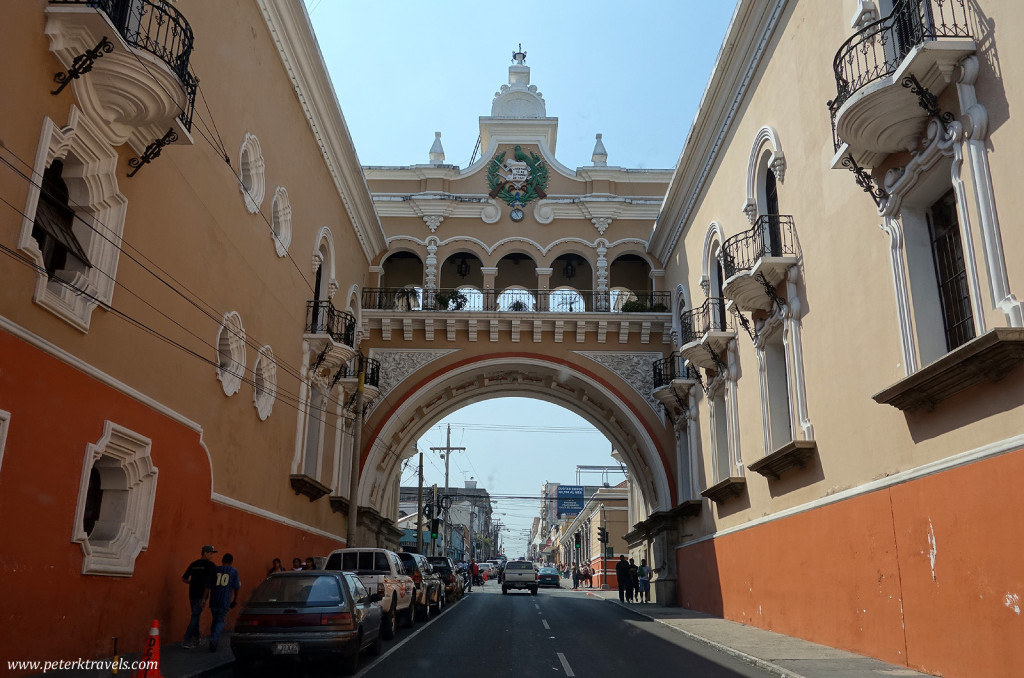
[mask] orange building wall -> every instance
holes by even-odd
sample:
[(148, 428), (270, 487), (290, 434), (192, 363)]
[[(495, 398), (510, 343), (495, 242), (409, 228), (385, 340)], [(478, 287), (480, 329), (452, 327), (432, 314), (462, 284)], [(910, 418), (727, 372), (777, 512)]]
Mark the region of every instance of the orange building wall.
[[(187, 587), (179, 578), (204, 544), (214, 544), (220, 553), (232, 552), (243, 584), (239, 599), (244, 600), (269, 569), (272, 559), (324, 555), (341, 544), (333, 540), (211, 501), (210, 463), (196, 432), (0, 330), (0, 409), (12, 413), (0, 474), (0, 578), (5, 603), (0, 614), (0, 625), (4, 630), (0, 659), (46, 660), (106, 657), (112, 652), (112, 637), (118, 637), (120, 652), (141, 651), (153, 618), (160, 621), (162, 641), (180, 643), (189, 619)], [(100, 439), (106, 419), (152, 439), (151, 455), (158, 472), (155, 507), (148, 549), (138, 555), (133, 577), (82, 576), (82, 551), (70, 538), (86, 446)], [(208, 633), (209, 612), (203, 617), (203, 633)], [(340, 516), (335, 534), (343, 534), (344, 526)], [(237, 608), (227, 619), (231, 627)]]
[(1012, 608), (1024, 589), (1024, 497), (1015, 488), (1024, 474), (1024, 451), (1018, 451), (922, 478), (677, 550), (679, 604), (737, 621), (952, 678), (1017, 678), (1024, 675), (1024, 617)]

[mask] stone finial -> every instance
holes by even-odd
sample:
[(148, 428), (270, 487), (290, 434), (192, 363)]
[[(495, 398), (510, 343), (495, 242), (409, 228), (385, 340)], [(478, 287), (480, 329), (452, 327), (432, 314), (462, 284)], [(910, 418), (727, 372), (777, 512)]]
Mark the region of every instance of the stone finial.
[(592, 161), (595, 166), (607, 166), (607, 152), (602, 141), (602, 133), (596, 133), (596, 141), (592, 156)]
[(429, 159), (431, 164), (440, 164), (444, 163), (445, 157), (444, 151), (440, 140), (441, 136), (441, 132), (435, 132), (435, 138), (429, 152)]

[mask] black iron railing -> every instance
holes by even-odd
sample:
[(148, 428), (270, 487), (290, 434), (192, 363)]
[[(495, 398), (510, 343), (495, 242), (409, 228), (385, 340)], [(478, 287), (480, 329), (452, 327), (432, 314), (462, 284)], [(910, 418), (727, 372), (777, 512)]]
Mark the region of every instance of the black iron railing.
[(768, 215), (759, 215), (752, 229), (730, 237), (722, 244), (722, 263), (726, 280), (739, 272), (751, 270), (763, 257), (797, 256), (797, 245), (793, 217), (788, 215)]
[(894, 5), (892, 13), (857, 32), (842, 45), (834, 58), (833, 65), (837, 88), (837, 96), (827, 104), (831, 115), (835, 148), (839, 148), (841, 142), (835, 134), (835, 120), (837, 112), (854, 93), (871, 83), (893, 74), (913, 48), (927, 41), (943, 38), (972, 38), (973, 17), (966, 0), (898, 0)]
[(104, 12), (127, 44), (153, 54), (165, 63), (177, 76), (185, 89), (187, 101), (184, 109), (179, 117), (186, 130), (191, 130), (197, 87), (197, 81), (189, 69), (190, 58), (194, 43), (193, 31), (183, 15), (166, 0), (50, 0), (51, 4), (81, 4)]
[(356, 323), (354, 316), (348, 312), (336, 310), (330, 301), (320, 300), (307, 301), (305, 333), (310, 334), (328, 334), (336, 342), (349, 346), (354, 346), (355, 329)]
[(623, 290), (602, 291), (565, 289), (542, 290), (515, 288), (502, 291), (488, 290), (482, 291), (471, 288), (424, 290), (420, 288), (364, 288), (362, 295), (362, 308), (377, 310), (420, 311), (461, 311), (570, 313), (591, 312), (643, 312), (666, 313), (670, 310), (671, 292), (638, 292)]
[(652, 365), (654, 388), (658, 388), (669, 385), (674, 379), (698, 380), (698, 375), (696, 369), (685, 363), (685, 359), (677, 352), (673, 352), (666, 358), (654, 361)]
[(731, 314), (727, 313), (724, 298), (708, 297), (701, 305), (683, 314), (680, 318), (680, 344), (684, 345), (701, 339), (710, 332), (729, 332), (734, 331)]

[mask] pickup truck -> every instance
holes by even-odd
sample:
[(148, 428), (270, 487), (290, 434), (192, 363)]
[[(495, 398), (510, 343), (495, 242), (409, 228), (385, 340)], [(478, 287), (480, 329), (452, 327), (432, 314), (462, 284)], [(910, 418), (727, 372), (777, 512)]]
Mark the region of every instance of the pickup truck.
[(537, 595), (539, 586), (538, 582), (537, 573), (533, 563), (528, 561), (508, 561), (505, 567), (502, 582), (502, 593), (507, 594), (510, 589), (528, 589), (532, 595)]
[(415, 586), (398, 555), (390, 550), (375, 548), (350, 548), (333, 551), (327, 559), (324, 570), (341, 570), (355, 573), (368, 591), (381, 594), (381, 608), (382, 612), (381, 631), (384, 638), (391, 639), (396, 635), (398, 619), (402, 619), (403, 625), (411, 627), (414, 622), (414, 606)]

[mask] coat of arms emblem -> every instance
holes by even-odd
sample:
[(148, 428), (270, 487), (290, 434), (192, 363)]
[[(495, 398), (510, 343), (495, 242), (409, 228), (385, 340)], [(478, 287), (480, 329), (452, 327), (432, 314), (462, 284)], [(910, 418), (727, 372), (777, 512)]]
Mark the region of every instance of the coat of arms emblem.
[(513, 208), (521, 208), (534, 199), (547, 197), (545, 191), (548, 180), (548, 168), (539, 156), (530, 150), (528, 156), (518, 144), (514, 149), (512, 158), (506, 159), (507, 151), (503, 151), (492, 158), (488, 169), (489, 197), (500, 199)]

